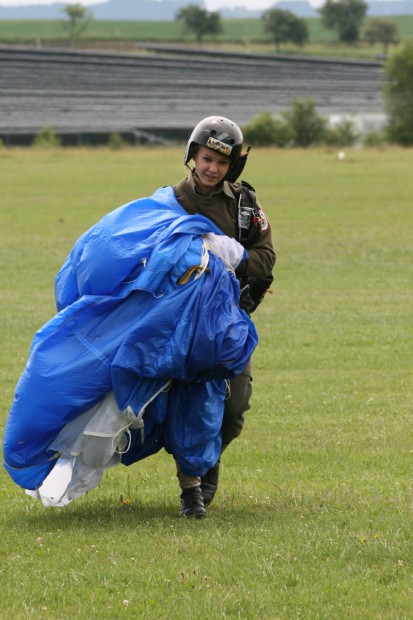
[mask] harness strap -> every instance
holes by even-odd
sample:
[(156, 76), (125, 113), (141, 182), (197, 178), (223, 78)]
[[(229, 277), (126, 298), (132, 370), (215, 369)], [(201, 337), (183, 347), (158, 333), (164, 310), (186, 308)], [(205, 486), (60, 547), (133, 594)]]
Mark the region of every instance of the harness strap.
[(238, 215), (237, 219), (238, 229), (238, 242), (247, 241), (250, 229), (253, 224), (257, 214), (258, 210), (255, 191), (253, 187), (245, 181), (241, 181), (237, 206)]

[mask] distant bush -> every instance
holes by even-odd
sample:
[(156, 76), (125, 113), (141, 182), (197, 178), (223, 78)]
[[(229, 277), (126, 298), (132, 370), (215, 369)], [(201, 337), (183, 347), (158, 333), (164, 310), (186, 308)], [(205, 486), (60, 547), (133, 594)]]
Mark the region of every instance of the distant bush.
[(263, 112), (254, 118), (249, 125), (243, 127), (244, 141), (256, 146), (278, 146), (282, 147), (286, 146), (291, 139), (291, 132), (284, 120), (276, 118), (269, 112)]
[(393, 54), (387, 62), (385, 68), (385, 72), (387, 79), (383, 87), (384, 91), (385, 107), (388, 117), (388, 123), (386, 128), (386, 132), (390, 141), (405, 146), (413, 146), (413, 140), (413, 41), (404, 43), (403, 47)]
[(292, 109), (281, 111), (281, 118), (277, 118), (268, 112), (264, 112), (255, 117), (250, 124), (244, 127), (243, 130), (245, 141), (258, 146), (269, 146), (271, 145), (283, 147), (289, 145), (301, 147), (307, 147), (311, 145), (323, 142), (327, 121), (316, 112), (315, 105), (312, 100), (294, 100), (292, 104)]
[(39, 148), (56, 148), (61, 146), (61, 141), (52, 128), (48, 127), (43, 127), (40, 131), (35, 137), (33, 141), (33, 146)]
[(353, 146), (360, 136), (355, 130), (354, 123), (349, 119), (345, 118), (333, 126), (325, 126), (324, 132), (322, 140), (325, 144), (337, 146)]
[(108, 143), (108, 147), (111, 149), (116, 150), (120, 149), (125, 146), (125, 142), (121, 136), (118, 132), (112, 132), (109, 136)]
[(293, 100), (291, 109), (282, 112), (283, 117), (290, 130), (293, 144), (294, 146), (303, 147), (307, 147), (314, 144), (321, 143), (326, 125), (326, 120), (316, 112), (314, 101), (309, 100)]
[(363, 137), (363, 145), (367, 147), (373, 147), (383, 145), (386, 141), (386, 136), (384, 132), (378, 131), (373, 131), (366, 133)]

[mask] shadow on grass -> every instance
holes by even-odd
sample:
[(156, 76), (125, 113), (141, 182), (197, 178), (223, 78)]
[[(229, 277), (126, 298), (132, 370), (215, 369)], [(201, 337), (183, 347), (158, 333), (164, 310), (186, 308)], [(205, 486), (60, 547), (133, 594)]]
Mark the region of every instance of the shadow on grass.
[(240, 497), (218, 501), (210, 506), (207, 520), (185, 519), (179, 516), (179, 495), (172, 499), (168, 496), (164, 498), (130, 501), (112, 497), (98, 498), (82, 498), (63, 508), (45, 508), (37, 501), (25, 497), (18, 500), (11, 511), (4, 515), (2, 520), (5, 528), (12, 530), (33, 529), (40, 531), (54, 532), (62, 530), (74, 533), (91, 529), (104, 531), (116, 527), (117, 530), (132, 531), (141, 526), (162, 529), (174, 526), (196, 528), (202, 527), (219, 527), (240, 522), (245, 527), (257, 527), (262, 522), (267, 524), (278, 516), (279, 508), (264, 504), (252, 504)]
[(208, 510), (208, 518), (204, 520), (183, 519), (179, 515), (179, 494), (168, 491), (157, 495), (144, 493), (140, 496), (134, 492), (130, 499), (114, 493), (106, 494), (91, 494), (77, 500), (63, 508), (45, 508), (37, 501), (22, 495), (9, 504), (1, 517), (5, 527), (12, 530), (24, 530), (28, 528), (50, 532), (61, 530), (74, 533), (92, 530), (104, 532), (115, 528), (125, 533), (132, 532), (138, 527), (153, 530), (164, 530), (172, 527), (208, 530), (215, 528), (240, 525), (245, 528), (276, 527), (290, 527), (307, 523), (318, 527), (324, 520), (340, 521), (342, 527), (348, 527), (348, 521), (353, 521), (354, 502), (362, 509), (367, 499), (359, 496), (354, 491), (340, 492), (336, 489), (324, 489), (322, 493), (307, 489), (297, 494), (294, 489), (276, 489), (267, 495), (253, 495), (238, 491), (234, 493), (222, 491)]
[(100, 500), (74, 503), (62, 508), (44, 508), (40, 503), (28, 500), (20, 504), (20, 510), (14, 510), (12, 515), (3, 519), (4, 525), (14, 528), (19, 527), (40, 527), (51, 531), (63, 528), (75, 530), (92, 527), (96, 530), (100, 528), (105, 529), (110, 526), (135, 528), (138, 523), (146, 523), (153, 520), (161, 521), (175, 519), (178, 514), (178, 507), (159, 502), (153, 502), (149, 504), (135, 502), (131, 505), (124, 504), (120, 501)]
[(63, 530), (74, 535), (91, 530), (105, 532), (115, 529), (126, 533), (133, 532), (138, 528), (165, 531), (171, 528), (198, 530), (208, 530), (238, 526), (246, 528), (257, 529), (281, 522), (300, 519), (300, 511), (298, 506), (294, 506), (285, 498), (279, 497), (273, 500), (258, 501), (247, 496), (237, 494), (233, 496), (221, 497), (208, 509), (208, 518), (201, 521), (197, 519), (185, 519), (179, 516), (179, 495), (173, 496), (169, 495), (165, 497), (136, 499), (131, 501), (118, 496), (92, 497), (85, 496), (63, 508), (45, 508), (37, 501), (27, 497), (19, 498), (10, 512), (3, 516), (4, 527), (14, 531), (28, 529), (39, 532), (57, 532)]

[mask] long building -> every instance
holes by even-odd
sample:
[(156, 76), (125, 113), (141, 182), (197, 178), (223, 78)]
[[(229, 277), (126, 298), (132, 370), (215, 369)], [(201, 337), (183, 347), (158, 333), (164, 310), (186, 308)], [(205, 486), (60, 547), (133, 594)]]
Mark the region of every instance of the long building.
[(204, 116), (219, 114), (230, 116), (241, 125), (249, 123), (257, 114), (266, 111), (276, 114), (289, 107), (294, 99), (313, 99), (319, 113), (325, 115), (362, 115), (379, 117), (384, 115), (382, 98), (383, 70), (381, 62), (343, 61), (286, 56), (236, 54), (181, 50), (177, 48), (141, 50), (135, 54), (114, 54), (61, 50), (42, 50), (2, 47), (0, 51), (0, 135), (6, 143), (34, 135), (47, 126), (66, 137), (106, 134), (113, 132), (127, 133), (139, 140), (172, 138), (185, 132)]

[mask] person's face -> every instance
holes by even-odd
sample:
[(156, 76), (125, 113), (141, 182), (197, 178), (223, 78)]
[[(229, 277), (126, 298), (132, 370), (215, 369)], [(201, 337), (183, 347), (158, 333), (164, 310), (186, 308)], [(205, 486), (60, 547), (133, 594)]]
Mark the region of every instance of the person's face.
[(196, 172), (195, 177), (195, 181), (202, 193), (208, 194), (212, 189), (222, 181), (227, 173), (230, 166), (230, 162), (229, 158), (208, 148), (200, 146), (193, 158), (194, 159)]

